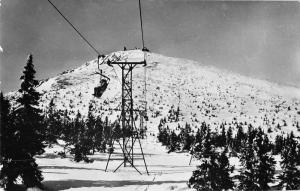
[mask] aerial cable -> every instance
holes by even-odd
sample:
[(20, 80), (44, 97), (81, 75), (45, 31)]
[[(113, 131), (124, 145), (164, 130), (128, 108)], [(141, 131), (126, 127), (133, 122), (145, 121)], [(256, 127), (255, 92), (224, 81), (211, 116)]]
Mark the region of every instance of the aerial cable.
[[(141, 4), (141, 0), (139, 0), (139, 8), (140, 24), (141, 31), (142, 43), (142, 50), (144, 54), (144, 60), (145, 64), (146, 62), (147, 52), (146, 54), (147, 49), (145, 47), (144, 35), (143, 24), (142, 11)], [(145, 112), (143, 117), (147, 117), (148, 119), (147, 114), (147, 69), (145, 65), (144, 68), (144, 112)], [(146, 121), (146, 129), (147, 127), (147, 119)]]
[[(142, 48), (143, 52), (145, 49), (144, 37), (143, 26), (142, 12), (141, 7), (141, 0), (139, 0), (139, 8), (140, 24), (141, 28), (142, 42), (142, 46), (143, 46)], [(145, 88), (144, 92), (145, 94), (145, 102), (146, 100), (146, 66), (145, 68), (144, 74)], [(146, 61), (146, 53), (144, 52), (144, 61)]]
[(63, 14), (50, 0), (47, 0), (53, 7), (64, 19), (76, 32), (93, 50), (99, 55), (104, 55), (102, 54), (87, 40), (76, 28)]
[[(105, 61), (105, 57), (104, 54), (101, 54), (88, 40), (84, 37), (82, 33), (80, 33), (78, 29), (70, 22), (68, 18), (66, 18), (62, 12), (50, 1), (52, 0), (47, 0), (53, 7), (64, 19), (76, 32), (93, 50), (98, 54), (98, 68), (99, 66), (99, 58), (101, 57), (103, 58), (103, 62), (101, 64)], [(113, 66), (113, 70), (119, 81), (121, 84), (121, 82)]]
[(144, 39), (143, 24), (142, 17), (141, 4), (141, 0), (139, 0), (139, 8), (140, 22), (141, 28), (142, 40), (143, 50), (145, 47), (144, 43)]

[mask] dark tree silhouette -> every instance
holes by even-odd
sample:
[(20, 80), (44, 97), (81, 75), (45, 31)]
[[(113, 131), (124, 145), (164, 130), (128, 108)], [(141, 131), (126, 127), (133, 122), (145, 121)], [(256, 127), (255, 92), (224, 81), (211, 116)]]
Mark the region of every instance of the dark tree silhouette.
[(273, 182), (275, 171), (275, 165), (276, 163), (274, 159), (271, 155), (271, 145), (267, 136), (262, 131), (260, 127), (256, 137), (255, 144), (255, 148), (257, 152), (257, 165), (255, 174), (257, 178), (257, 182), (260, 187), (261, 190), (267, 190), (270, 188), (267, 184)]
[(22, 83), (19, 91), (21, 95), (19, 99), (17, 100), (18, 106), (12, 113), (12, 118), (13, 120), (10, 128), (14, 133), (12, 138), (15, 144), (6, 156), (6, 160), (3, 161), (3, 167), (1, 171), (1, 178), (4, 184), (8, 187), (12, 186), (19, 175), (22, 179), (24, 184), (27, 187), (41, 186), (41, 182), (43, 179), (41, 172), (38, 168), (38, 166), (35, 161), (34, 156), (38, 154), (42, 154), (44, 152), (44, 148), (42, 132), (43, 128), (43, 118), (40, 109), (38, 109), (38, 102), (40, 94), (35, 89), (39, 82), (35, 78), (35, 73), (34, 66), (32, 62), (32, 55), (29, 55), (25, 69), (21, 77)]
[(294, 136), (292, 131), (291, 134), (287, 137), (286, 142), (286, 143), (282, 152), (282, 160), (281, 164), (283, 169), (283, 172), (279, 177), (281, 181), (279, 186), (285, 187), (289, 190), (296, 190), (300, 188), (300, 170), (296, 167), (298, 162), (297, 159), (297, 155), (296, 151), (297, 143), (294, 139)]
[(256, 182), (255, 171), (256, 160), (254, 150), (253, 141), (255, 137), (251, 136), (253, 135), (251, 131), (247, 133), (250, 135), (248, 136), (247, 141), (245, 145), (245, 149), (244, 147), (241, 152), (242, 152), (240, 160), (244, 167), (244, 169), (239, 177), (240, 184), (238, 185), (239, 190), (254, 190), (252, 191), (261, 190)]

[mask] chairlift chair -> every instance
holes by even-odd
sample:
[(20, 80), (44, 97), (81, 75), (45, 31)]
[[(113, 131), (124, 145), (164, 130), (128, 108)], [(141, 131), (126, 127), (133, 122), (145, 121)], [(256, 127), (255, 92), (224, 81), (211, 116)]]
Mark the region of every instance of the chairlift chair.
[(106, 79), (101, 79), (100, 81), (100, 85), (94, 88), (94, 93), (93, 95), (98, 98), (100, 98), (106, 89), (108, 85), (108, 83)]
[[(104, 56), (98, 56), (98, 70), (101, 72), (97, 72), (95, 73), (100, 75), (100, 80), (99, 85), (94, 88), (94, 93), (93, 95), (98, 98), (102, 98), (101, 97), (106, 89), (107, 89), (108, 84), (110, 80), (110, 78), (106, 76), (103, 73), (102, 75), (102, 71), (99, 67), (100, 63), (99, 62), (100, 57), (104, 58), (102, 57)], [(101, 63), (102, 64), (104, 61)]]
[(144, 117), (147, 122), (149, 119), (147, 115), (144, 116)]

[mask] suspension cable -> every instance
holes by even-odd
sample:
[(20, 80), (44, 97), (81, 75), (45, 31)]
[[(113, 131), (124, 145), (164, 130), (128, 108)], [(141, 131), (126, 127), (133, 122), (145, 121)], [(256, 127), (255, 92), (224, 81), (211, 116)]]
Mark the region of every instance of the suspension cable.
[(142, 17), (141, 4), (141, 0), (139, 0), (139, 8), (140, 22), (141, 28), (142, 40), (143, 50), (145, 47), (144, 43), (144, 39), (143, 24)]
[(82, 35), (82, 33), (80, 33), (78, 29), (68, 20), (70, 19), (67, 19), (59, 9), (49, 0), (47, 0), (53, 7), (64, 19), (76, 32), (93, 50), (99, 55), (102, 55), (87, 39)]
[[(99, 61), (99, 57), (103, 57), (104, 55), (105, 54), (101, 54), (88, 40), (84, 37), (82, 33), (80, 33), (78, 29), (71, 23), (69, 19), (65, 17), (63, 13), (50, 1), (52, 0), (47, 0), (53, 7), (64, 19), (76, 32), (93, 50), (98, 54), (98, 63)], [(121, 84), (121, 82), (117, 74), (115, 69), (114, 68), (113, 66), (113, 70), (119, 81)]]

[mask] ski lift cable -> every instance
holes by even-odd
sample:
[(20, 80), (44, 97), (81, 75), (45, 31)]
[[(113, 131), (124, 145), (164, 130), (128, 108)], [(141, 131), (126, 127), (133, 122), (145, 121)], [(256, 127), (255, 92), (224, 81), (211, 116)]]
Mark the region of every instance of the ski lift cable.
[[(139, 1), (139, 8), (140, 24), (141, 29), (142, 45), (143, 47), (142, 48), (143, 52), (145, 49), (144, 34), (143, 25), (142, 10), (141, 4), (141, 0), (137, 0)], [(146, 83), (146, 67), (145, 65), (144, 72), (144, 100), (146, 104), (147, 101), (146, 96), (147, 92)], [(146, 52), (144, 52), (144, 61), (146, 61)], [(145, 109), (147, 112), (147, 105), (145, 105)]]
[(76, 32), (93, 50), (99, 55), (103, 55), (84, 37), (82, 33), (80, 33), (78, 29), (71, 23), (69, 19), (65, 17), (63, 13), (50, 1), (52, 0), (47, 0), (53, 7), (64, 19)]
[[(99, 56), (103, 56), (105, 54), (101, 54), (87, 39), (71, 22), (51, 1), (52, 0), (47, 0), (52, 6), (63, 18), (76, 32), (94, 51), (98, 54), (98, 66), (99, 64)], [(142, 15), (141, 4), (141, 0), (139, 0), (139, 9), (140, 21), (141, 29), (142, 39), (143, 51), (145, 47), (144, 38), (143, 26)], [(113, 66), (113, 70), (119, 81), (121, 84), (121, 82), (114, 67)], [(146, 60), (146, 53), (144, 53), (144, 60)], [(106, 59), (103, 59), (103, 63), (105, 60)], [(146, 86), (145, 89), (146, 90)], [(144, 92), (146, 93), (146, 91)]]
[[(65, 16), (64, 15), (51, 1), (52, 0), (47, 0), (52, 6), (63, 18), (76, 32), (90, 47), (91, 48), (97, 53), (98, 57), (98, 68), (99, 66), (99, 57), (104, 57), (104, 54), (103, 54), (94, 47), (80, 31), (73, 25), (69, 19)], [(118, 78), (119, 82), (121, 83), (121, 82), (118, 76), (114, 67), (113, 66), (113, 70), (115, 74)], [(103, 61), (105, 60), (104, 58)]]
[(140, 22), (141, 28), (142, 40), (143, 50), (145, 48), (144, 43), (144, 39), (143, 24), (142, 17), (141, 4), (141, 0), (139, 0), (139, 8)]

